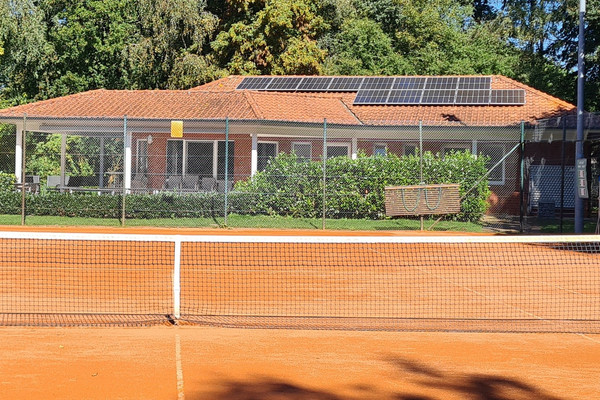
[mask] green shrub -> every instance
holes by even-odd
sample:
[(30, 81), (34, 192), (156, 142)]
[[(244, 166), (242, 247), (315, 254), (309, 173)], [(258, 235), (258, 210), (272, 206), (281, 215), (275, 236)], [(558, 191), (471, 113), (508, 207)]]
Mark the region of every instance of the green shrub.
[[(393, 185), (415, 185), (420, 183), (420, 160), (418, 156), (399, 157), (392, 154), (385, 156), (366, 156), (362, 154), (355, 160), (345, 157), (337, 157), (326, 160), (325, 201), (326, 216), (330, 218), (385, 218), (385, 187)], [(318, 217), (322, 214), (323, 190), (323, 175), (322, 164), (318, 162), (306, 162), (291, 154), (280, 154), (270, 162), (266, 169), (247, 180), (236, 185), (236, 191), (248, 194), (247, 212), (254, 214), (274, 214), (301, 217)], [(459, 152), (448, 154), (443, 157), (428, 152), (423, 155), (423, 182), (429, 184), (460, 183), (460, 194), (465, 196), (461, 206), (461, 213), (454, 218), (469, 221), (478, 221), (488, 207), (487, 199), (490, 193), (487, 181), (484, 177), (486, 172), (486, 158), (476, 157), (467, 152)]]
[(15, 188), (16, 178), (14, 174), (0, 172), (0, 192), (14, 192)]

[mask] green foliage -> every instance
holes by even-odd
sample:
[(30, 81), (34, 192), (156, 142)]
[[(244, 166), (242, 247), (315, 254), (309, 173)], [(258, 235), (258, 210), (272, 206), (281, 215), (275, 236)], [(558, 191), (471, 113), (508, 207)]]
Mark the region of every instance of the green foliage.
[(0, 172), (0, 192), (13, 192), (14, 190), (14, 185), (16, 181), (14, 174)]
[[(416, 156), (399, 157), (393, 154), (384, 157), (380, 156), (369, 157), (362, 155), (355, 160), (344, 157), (337, 157), (326, 160), (327, 177), (325, 182), (326, 200), (326, 216), (332, 218), (383, 218), (385, 214), (384, 187), (392, 185), (419, 185), (420, 159)], [(321, 214), (323, 203), (323, 175), (321, 163), (315, 162), (305, 162), (292, 155), (282, 153), (272, 160), (266, 169), (245, 182), (237, 182), (236, 191), (250, 194), (246, 208), (252, 213), (258, 214), (285, 215), (297, 217), (316, 217)], [(487, 209), (490, 192), (485, 177), (487, 160), (483, 157), (475, 157), (467, 152), (456, 152), (442, 157), (428, 153), (423, 154), (423, 181), (430, 184), (459, 183), (461, 196), (465, 196), (461, 206), (461, 212), (456, 218), (467, 221), (477, 221)]]
[(328, 27), (323, 18), (318, 15), (317, 3), (306, 0), (242, 0), (230, 4), (229, 9), (232, 19), (224, 24), (223, 30), (218, 34), (212, 44), (216, 60), (231, 73), (238, 74), (319, 74), (326, 53), (316, 45), (316, 38)]

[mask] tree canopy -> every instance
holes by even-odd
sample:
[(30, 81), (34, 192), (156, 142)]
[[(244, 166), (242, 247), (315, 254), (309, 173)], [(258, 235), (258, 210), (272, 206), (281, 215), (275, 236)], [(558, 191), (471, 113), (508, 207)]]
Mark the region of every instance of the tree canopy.
[[(97, 88), (121, 89), (188, 88), (231, 74), (346, 74), (350, 75), (431, 74), (502, 74), (516, 79), (568, 101), (574, 102), (577, 58), (578, 2), (574, 0), (507, 0), (499, 3), (485, 0), (119, 0), (11, 0), (0, 3), (0, 107), (59, 96)], [(587, 75), (586, 108), (593, 111), (599, 108), (600, 66), (600, 0), (588, 0), (586, 19), (586, 59)]]

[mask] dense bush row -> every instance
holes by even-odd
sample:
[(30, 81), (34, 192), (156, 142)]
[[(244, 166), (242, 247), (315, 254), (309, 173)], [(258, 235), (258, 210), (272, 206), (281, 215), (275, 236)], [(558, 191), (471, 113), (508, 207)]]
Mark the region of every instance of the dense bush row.
[[(419, 183), (420, 161), (417, 156), (398, 157), (394, 155), (370, 157), (362, 155), (355, 160), (344, 157), (336, 157), (326, 161), (326, 178), (324, 184), (322, 164), (318, 162), (306, 162), (291, 154), (281, 154), (270, 162), (266, 169), (248, 180), (237, 182), (235, 189), (227, 198), (229, 212), (254, 215), (259, 214), (305, 217), (321, 217), (323, 208), (323, 190), (325, 185), (325, 204), (326, 216), (330, 218), (381, 218), (385, 217), (384, 188), (390, 185), (411, 185)], [(487, 199), (490, 193), (484, 176), (486, 172), (485, 159), (477, 158), (466, 152), (449, 154), (444, 157), (427, 153), (423, 156), (423, 183), (460, 183), (460, 194), (466, 196), (462, 203), (461, 212), (456, 218), (471, 221), (477, 221), (487, 209)], [(154, 194), (131, 194), (126, 197), (126, 218), (156, 218), (208, 217), (223, 216), (225, 199), (223, 193), (193, 193), (179, 194), (162, 192)], [(26, 206), (27, 215), (51, 215), (81, 217), (120, 218), (122, 206), (122, 195), (101, 195), (95, 194), (46, 192), (39, 195), (27, 194)], [(0, 208), (5, 213), (20, 214), (21, 194), (14, 191), (13, 180), (0, 174)]]
[[(355, 160), (345, 157), (330, 158), (326, 161), (325, 200), (326, 215), (331, 218), (382, 218), (385, 214), (384, 187), (394, 185), (419, 185), (421, 165), (418, 155), (400, 157), (393, 155), (369, 157), (362, 154)], [(317, 217), (322, 214), (323, 186), (323, 173), (322, 164), (317, 162), (305, 162), (291, 154), (281, 154), (270, 162), (267, 168), (249, 180), (236, 184), (236, 191), (250, 194), (245, 210), (250, 213), (288, 215), (302, 217)], [(487, 159), (483, 157), (475, 157), (468, 152), (459, 152), (448, 154), (443, 157), (428, 152), (423, 155), (422, 172), (423, 182), (430, 184), (459, 183), (461, 196), (465, 195), (461, 208), (461, 213), (455, 218), (471, 221), (477, 221), (487, 209), (490, 192), (485, 176)]]

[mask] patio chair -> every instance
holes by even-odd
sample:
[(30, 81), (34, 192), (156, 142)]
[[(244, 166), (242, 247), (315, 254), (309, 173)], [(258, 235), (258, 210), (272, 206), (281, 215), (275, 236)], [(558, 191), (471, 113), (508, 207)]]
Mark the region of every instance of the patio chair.
[[(60, 185), (60, 176), (56, 175), (48, 175), (47, 178), (47, 182), (46, 184), (47, 188), (52, 189), (58, 189)], [(69, 175), (65, 175), (64, 180), (64, 186), (67, 186), (69, 182)]]
[(198, 189), (198, 184), (199, 176), (197, 175), (187, 175), (183, 177), (181, 189), (187, 191), (197, 191)]
[(210, 192), (215, 190), (216, 182), (215, 178), (211, 177), (203, 177), (201, 180), (201, 190), (206, 192)]
[[(217, 191), (220, 193), (224, 193), (225, 191), (225, 181), (223, 180), (217, 180)], [(228, 191), (229, 192), (233, 190), (233, 181), (227, 181), (227, 185)]]
[(164, 188), (167, 190), (177, 190), (181, 189), (182, 183), (182, 177), (178, 175), (172, 175), (167, 177)]
[(147, 177), (146, 177), (142, 175), (136, 175), (132, 178), (131, 185), (131, 189), (137, 192), (139, 192), (143, 191), (147, 189)]

